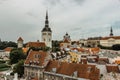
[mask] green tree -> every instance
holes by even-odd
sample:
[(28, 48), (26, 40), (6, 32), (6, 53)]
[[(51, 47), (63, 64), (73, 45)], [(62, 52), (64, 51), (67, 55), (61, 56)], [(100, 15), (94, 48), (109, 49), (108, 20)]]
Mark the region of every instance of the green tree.
[(13, 69), (13, 73), (18, 73), (19, 76), (22, 77), (24, 73), (24, 60), (20, 60), (14, 67)]
[(18, 62), (19, 60), (27, 58), (25, 57), (27, 56), (23, 53), (22, 49), (13, 49), (10, 54), (10, 64), (14, 64)]
[(1, 43), (0, 41), (0, 49), (2, 50), (6, 48), (7, 47), (17, 47), (17, 44), (15, 42), (9, 41), (10, 42), (6, 41), (2, 41)]
[(55, 40), (56, 41), (52, 41), (52, 50), (53, 52), (60, 51), (60, 43), (63, 41), (59, 41)]
[(120, 44), (116, 44), (112, 46), (112, 49), (115, 50), (120, 50)]

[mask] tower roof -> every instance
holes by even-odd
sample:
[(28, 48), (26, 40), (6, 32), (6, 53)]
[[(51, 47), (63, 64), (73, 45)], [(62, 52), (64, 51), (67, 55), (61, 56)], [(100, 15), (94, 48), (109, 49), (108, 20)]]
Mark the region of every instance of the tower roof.
[(23, 41), (23, 40), (20, 36), (17, 41)]
[(46, 15), (45, 26), (42, 30), (43, 33), (45, 31), (52, 32), (50, 27), (49, 26), (48, 15), (48, 11), (46, 11)]

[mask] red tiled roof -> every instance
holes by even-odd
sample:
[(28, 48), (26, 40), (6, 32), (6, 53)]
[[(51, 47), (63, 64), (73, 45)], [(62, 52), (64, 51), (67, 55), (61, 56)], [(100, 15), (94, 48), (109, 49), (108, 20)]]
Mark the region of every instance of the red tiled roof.
[(17, 41), (23, 41), (23, 40), (20, 36)]
[(14, 47), (8, 47), (3, 50), (6, 51), (10, 52), (13, 48)]
[(72, 50), (76, 50), (82, 52), (86, 51), (82, 48), (72, 48)]
[(45, 71), (49, 71), (49, 73), (52, 69), (53, 68), (59, 69), (57, 68), (61, 67), (59, 66), (59, 62), (55, 60), (53, 61), (49, 61), (49, 62), (46, 67), (45, 70)]
[(41, 66), (45, 65), (44, 64), (45, 57), (47, 56), (47, 53), (43, 51), (30, 51), (25, 61), (25, 64), (35, 64)]
[(120, 39), (120, 36), (112, 36), (108, 37), (102, 37), (101, 40), (106, 40), (111, 38), (116, 39)]
[(70, 43), (68, 39), (64, 39), (63, 43)]
[(113, 72), (115, 72), (120, 73), (119, 68), (118, 66), (110, 65), (106, 65), (106, 68), (108, 73)]
[[(57, 69), (56, 73), (60, 74), (69, 75), (67, 76), (72, 76), (75, 71), (76, 71), (78, 72), (77, 76), (81, 78), (84, 78), (92, 80), (99, 80), (99, 71), (100, 70), (96, 69), (95, 65), (80, 64), (73, 63), (61, 62), (55, 61), (50, 61), (50, 63), (52, 63), (47, 65), (47, 69), (44, 69), (47, 71), (51, 71), (51, 69), (56, 67), (56, 71)], [(88, 69), (90, 66), (91, 70), (89, 72)]]
[(46, 46), (44, 42), (28, 42), (26, 46), (27, 47), (45, 47)]
[(94, 53), (92, 54), (96, 54), (99, 53), (100, 49), (101, 48), (95, 47), (97, 48), (88, 48), (92, 50), (90, 51)]

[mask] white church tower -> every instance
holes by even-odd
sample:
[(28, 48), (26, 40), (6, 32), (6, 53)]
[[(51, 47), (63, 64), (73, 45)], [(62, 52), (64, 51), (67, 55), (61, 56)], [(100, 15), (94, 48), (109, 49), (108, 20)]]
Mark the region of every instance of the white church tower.
[(48, 12), (46, 12), (46, 16), (45, 25), (41, 32), (42, 32), (42, 42), (45, 42), (46, 46), (50, 47), (51, 49), (52, 47), (52, 31), (50, 27), (49, 26), (48, 16)]

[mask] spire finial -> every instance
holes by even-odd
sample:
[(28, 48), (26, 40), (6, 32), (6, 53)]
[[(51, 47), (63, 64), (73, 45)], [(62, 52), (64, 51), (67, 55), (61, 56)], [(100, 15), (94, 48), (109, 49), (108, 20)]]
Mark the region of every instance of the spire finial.
[(110, 31), (110, 36), (113, 36), (113, 32), (112, 25)]
[(48, 19), (48, 10), (46, 10), (46, 19)]
[(46, 10), (46, 18), (45, 23), (45, 27), (49, 27), (48, 15), (48, 10)]
[(49, 26), (48, 14), (48, 10), (46, 10), (46, 14), (45, 21), (45, 25), (42, 31), (42, 32), (47, 31), (52, 32), (50, 27)]

